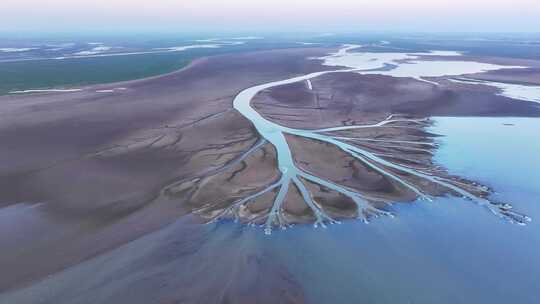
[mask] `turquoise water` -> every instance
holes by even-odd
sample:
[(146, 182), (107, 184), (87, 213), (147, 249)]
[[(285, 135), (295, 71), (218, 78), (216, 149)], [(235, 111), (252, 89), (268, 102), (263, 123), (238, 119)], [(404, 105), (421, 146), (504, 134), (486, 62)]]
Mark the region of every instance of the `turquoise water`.
[[(497, 199), (512, 202), (515, 207), (533, 217), (533, 222), (524, 227), (509, 224), (491, 215), (484, 209), (458, 198), (441, 198), (432, 203), (419, 202), (413, 205), (398, 207), (396, 219), (383, 219), (369, 225), (348, 223), (322, 231), (305, 231), (302, 239), (290, 234), (281, 235), (285, 239), (295, 239), (296, 248), (294, 257), (285, 253), (284, 258), (289, 259), (314, 303), (402, 303), (534, 303), (537, 299), (536, 289), (540, 270), (540, 228), (538, 222), (540, 215), (540, 186), (540, 143), (535, 139), (540, 128), (540, 120), (518, 118), (438, 118), (433, 131), (447, 136), (440, 139), (442, 146), (436, 156), (436, 161), (448, 167), (452, 173), (478, 180), (496, 189)], [(301, 264), (293, 263), (294, 259), (309, 261)], [(507, 126), (503, 124), (511, 122), (515, 126)]]

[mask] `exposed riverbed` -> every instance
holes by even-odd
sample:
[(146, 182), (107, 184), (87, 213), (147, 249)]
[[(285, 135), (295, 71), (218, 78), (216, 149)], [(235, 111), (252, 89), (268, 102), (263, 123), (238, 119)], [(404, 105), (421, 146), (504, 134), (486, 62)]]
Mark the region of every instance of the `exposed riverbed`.
[[(282, 173), (279, 180), (265, 188), (233, 203), (222, 212), (223, 216), (232, 212), (236, 217), (240, 208), (275, 189), (279, 189), (271, 209), (265, 220), (265, 233), (270, 234), (273, 226), (285, 228), (290, 222), (283, 213), (283, 207), (290, 185), (294, 185), (315, 216), (315, 226), (336, 223), (335, 219), (325, 211), (320, 202), (315, 201), (303, 180), (331, 189), (351, 199), (356, 205), (358, 217), (366, 221), (369, 217), (382, 215), (393, 216), (390, 212), (374, 207), (369, 197), (348, 188), (319, 177), (299, 168), (296, 164), (286, 139), (286, 135), (292, 135), (326, 143), (336, 146), (379, 173), (413, 192), (419, 197), (429, 201), (431, 199), (421, 188), (393, 173), (389, 168), (441, 186), (486, 208), (496, 215), (516, 223), (523, 224), (530, 221), (529, 217), (511, 211), (511, 205), (491, 202), (457, 183), (443, 176), (438, 176), (433, 172), (427, 172), (386, 160), (379, 155), (346, 142), (346, 140), (367, 140), (355, 137), (343, 137), (325, 134), (330, 132), (371, 128), (395, 127), (400, 123), (421, 123), (422, 120), (390, 116), (377, 124), (365, 125), (341, 126), (316, 130), (305, 130), (286, 127), (267, 120), (251, 106), (252, 99), (261, 91), (297, 82), (308, 81), (309, 90), (313, 89), (311, 79), (330, 73), (345, 73), (350, 72), (366, 74), (373, 73), (402, 77), (409, 77), (424, 81), (424, 77), (438, 77), (476, 73), (505, 68), (521, 68), (482, 63), (446, 60), (421, 60), (421, 56), (438, 57), (459, 56), (459, 53), (441, 51), (412, 55), (404, 53), (354, 53), (349, 51), (362, 47), (357, 45), (346, 45), (334, 54), (319, 58), (326, 66), (345, 66), (351, 68), (331, 71), (317, 72), (284, 80), (258, 85), (244, 90), (237, 95), (233, 102), (234, 108), (251, 121), (261, 137), (275, 147), (277, 154), (278, 169)], [(429, 142), (417, 142), (394, 140), (385, 143), (416, 144), (429, 144)], [(394, 66), (391, 70), (383, 69), (388, 65)], [(373, 142), (382, 140), (366, 139)]]

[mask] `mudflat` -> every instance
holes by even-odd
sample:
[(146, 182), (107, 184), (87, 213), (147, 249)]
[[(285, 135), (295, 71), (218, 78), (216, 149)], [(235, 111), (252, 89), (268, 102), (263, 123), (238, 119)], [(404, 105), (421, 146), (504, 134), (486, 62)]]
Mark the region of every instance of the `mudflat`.
[[(276, 184), (281, 175), (278, 169), (278, 151), (260, 136), (252, 123), (233, 108), (233, 100), (241, 90), (260, 84), (331, 69), (310, 57), (320, 57), (333, 50), (314, 48), (264, 51), (199, 59), (181, 71), (149, 79), (84, 88), (78, 92), (1, 96), (0, 101), (0, 228), (0, 248), (0, 292), (7, 292), (9, 299), (32, 299), (32, 293), (43, 295), (49, 275), (57, 273), (66, 280), (91, 276), (94, 266), (106, 265), (103, 275), (78, 289), (69, 291), (69, 284), (55, 285), (61, 296), (46, 296), (43, 303), (89, 303), (93, 297), (84, 297), (117, 278), (124, 281), (112, 283), (112, 295), (99, 302), (128, 301), (142, 303), (149, 298), (172, 302), (177, 301), (226, 299), (235, 303), (250, 303), (262, 299), (267, 303), (300, 303), (304, 301), (301, 288), (275, 260), (256, 257), (238, 260), (230, 249), (216, 248), (222, 259), (235, 261), (235, 267), (244, 270), (227, 277), (230, 268), (201, 267), (194, 279), (225, 275), (201, 287), (189, 289), (161, 285), (175, 275), (172, 269), (153, 277), (152, 271), (184, 258), (201, 247), (206, 235), (190, 230), (186, 222), (202, 223), (219, 219), (234, 219), (247, 224), (267, 223), (278, 191)], [(388, 203), (413, 201), (421, 195), (412, 189), (434, 196), (465, 191), (483, 199), (491, 190), (482, 185), (452, 176), (432, 162), (436, 135), (425, 131), (430, 116), (540, 116), (540, 109), (534, 102), (518, 101), (494, 94), (495, 90), (482, 86), (469, 86), (441, 79), (437, 85), (414, 79), (352, 73), (330, 73), (312, 79), (274, 87), (259, 92), (252, 101), (253, 106), (265, 119), (282, 126), (309, 130), (322, 129), (319, 133), (332, 139), (339, 138), (355, 149), (444, 180), (455, 188), (448, 188), (388, 166), (381, 171), (373, 159), (363, 162), (327, 142), (290, 134), (286, 137), (298, 168), (367, 197), (366, 210), (360, 209), (350, 197), (305, 177), (286, 192), (281, 214), (270, 226), (310, 223), (320, 220), (317, 210), (333, 220), (363, 217), (366, 221), (375, 216), (386, 215)], [(510, 211), (507, 205), (494, 205), (496, 212), (518, 222), (524, 219)], [(218, 289), (229, 280), (233, 282), (226, 294), (209, 295), (205, 290)], [(490, 79), (500, 79), (511, 72), (491, 72)], [(241, 200), (270, 187), (247, 204)], [(305, 189), (311, 194), (315, 207), (306, 204)], [(379, 124), (384, 128), (356, 128), (352, 126)], [(337, 126), (352, 127), (336, 130), (323, 130)], [(125, 255), (130, 256), (118, 265), (118, 261)], [(136, 293), (129, 293), (135, 286), (140, 290)]]
[[(325, 49), (295, 49), (222, 56), (200, 59), (181, 71), (144, 80), (83, 88), (80, 92), (0, 96), (0, 132), (3, 144), (0, 150), (0, 213), (9, 217), (9, 230), (0, 231), (1, 248), (0, 263), (4, 275), (0, 276), (0, 291), (22, 286), (146, 234), (176, 220), (190, 209), (178, 199), (162, 199), (160, 195), (163, 188), (174, 181), (199, 174), (224, 165), (237, 154), (258, 140), (250, 123), (232, 109), (232, 99), (241, 89), (256, 84), (319, 69), (317, 62), (305, 60), (306, 56), (319, 56), (329, 51)], [(17, 213), (17, 209), (35, 206), (31, 214)]]

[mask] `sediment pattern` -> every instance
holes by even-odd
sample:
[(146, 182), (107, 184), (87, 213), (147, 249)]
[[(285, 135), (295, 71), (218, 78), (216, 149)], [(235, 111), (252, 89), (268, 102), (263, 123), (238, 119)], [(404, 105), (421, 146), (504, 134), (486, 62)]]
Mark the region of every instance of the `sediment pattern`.
[[(382, 121), (372, 124), (339, 126), (312, 130), (291, 128), (267, 120), (251, 107), (251, 101), (259, 92), (284, 85), (304, 81), (310, 90), (313, 86), (310, 80), (323, 74), (351, 72), (356, 70), (339, 70), (315, 73), (251, 87), (238, 94), (234, 101), (234, 108), (252, 122), (261, 139), (245, 152), (222, 168), (204, 176), (177, 183), (166, 191), (178, 193), (188, 192), (188, 201), (196, 207), (193, 211), (212, 221), (228, 217), (245, 223), (262, 225), (266, 234), (270, 234), (274, 227), (286, 228), (296, 223), (313, 222), (315, 227), (338, 223), (340, 218), (357, 218), (365, 222), (377, 216), (394, 216), (388, 207), (394, 203), (420, 199), (431, 201), (434, 196), (449, 194), (463, 197), (485, 208), (495, 215), (514, 223), (522, 225), (531, 220), (527, 216), (513, 211), (510, 204), (491, 201), (488, 197), (490, 189), (475, 182), (449, 175), (447, 171), (431, 162), (432, 155), (437, 146), (433, 139), (434, 135), (423, 130), (431, 123), (429, 119), (422, 117), (413, 117), (401, 114), (392, 114)], [(265, 161), (254, 154), (263, 148), (265, 156), (268, 148), (273, 148), (276, 154), (272, 163), (280, 171), (271, 182), (237, 192), (226, 198), (207, 197), (203, 201), (201, 193), (208, 185), (216, 183), (216, 176), (228, 169), (234, 170), (227, 179), (217, 178), (221, 182), (231, 181), (238, 173), (260, 165)], [(335, 165), (324, 156), (325, 151), (335, 155), (336, 164), (346, 158), (349, 162), (349, 173), (333, 174), (324, 171), (332, 170), (328, 165)], [(351, 182), (355, 180), (359, 182), (371, 180), (376, 186), (369, 188)], [(307, 146), (314, 144), (323, 145), (309, 152)], [(292, 147), (299, 147), (304, 153), (293, 153)], [(301, 160), (311, 156), (312, 161)], [(343, 179), (348, 174), (353, 177)], [(316, 154), (322, 156), (317, 160)]]

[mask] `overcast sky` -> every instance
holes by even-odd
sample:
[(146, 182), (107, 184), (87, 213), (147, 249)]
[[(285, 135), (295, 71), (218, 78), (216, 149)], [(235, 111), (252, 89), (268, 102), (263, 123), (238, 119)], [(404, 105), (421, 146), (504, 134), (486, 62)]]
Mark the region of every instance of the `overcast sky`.
[(107, 29), (192, 30), (310, 30), (320, 31), (329, 30), (438, 31), (540, 31), (540, 0), (329, 0), (325, 1), (315, 0), (0, 0), (0, 30), (34, 29), (47, 30)]

